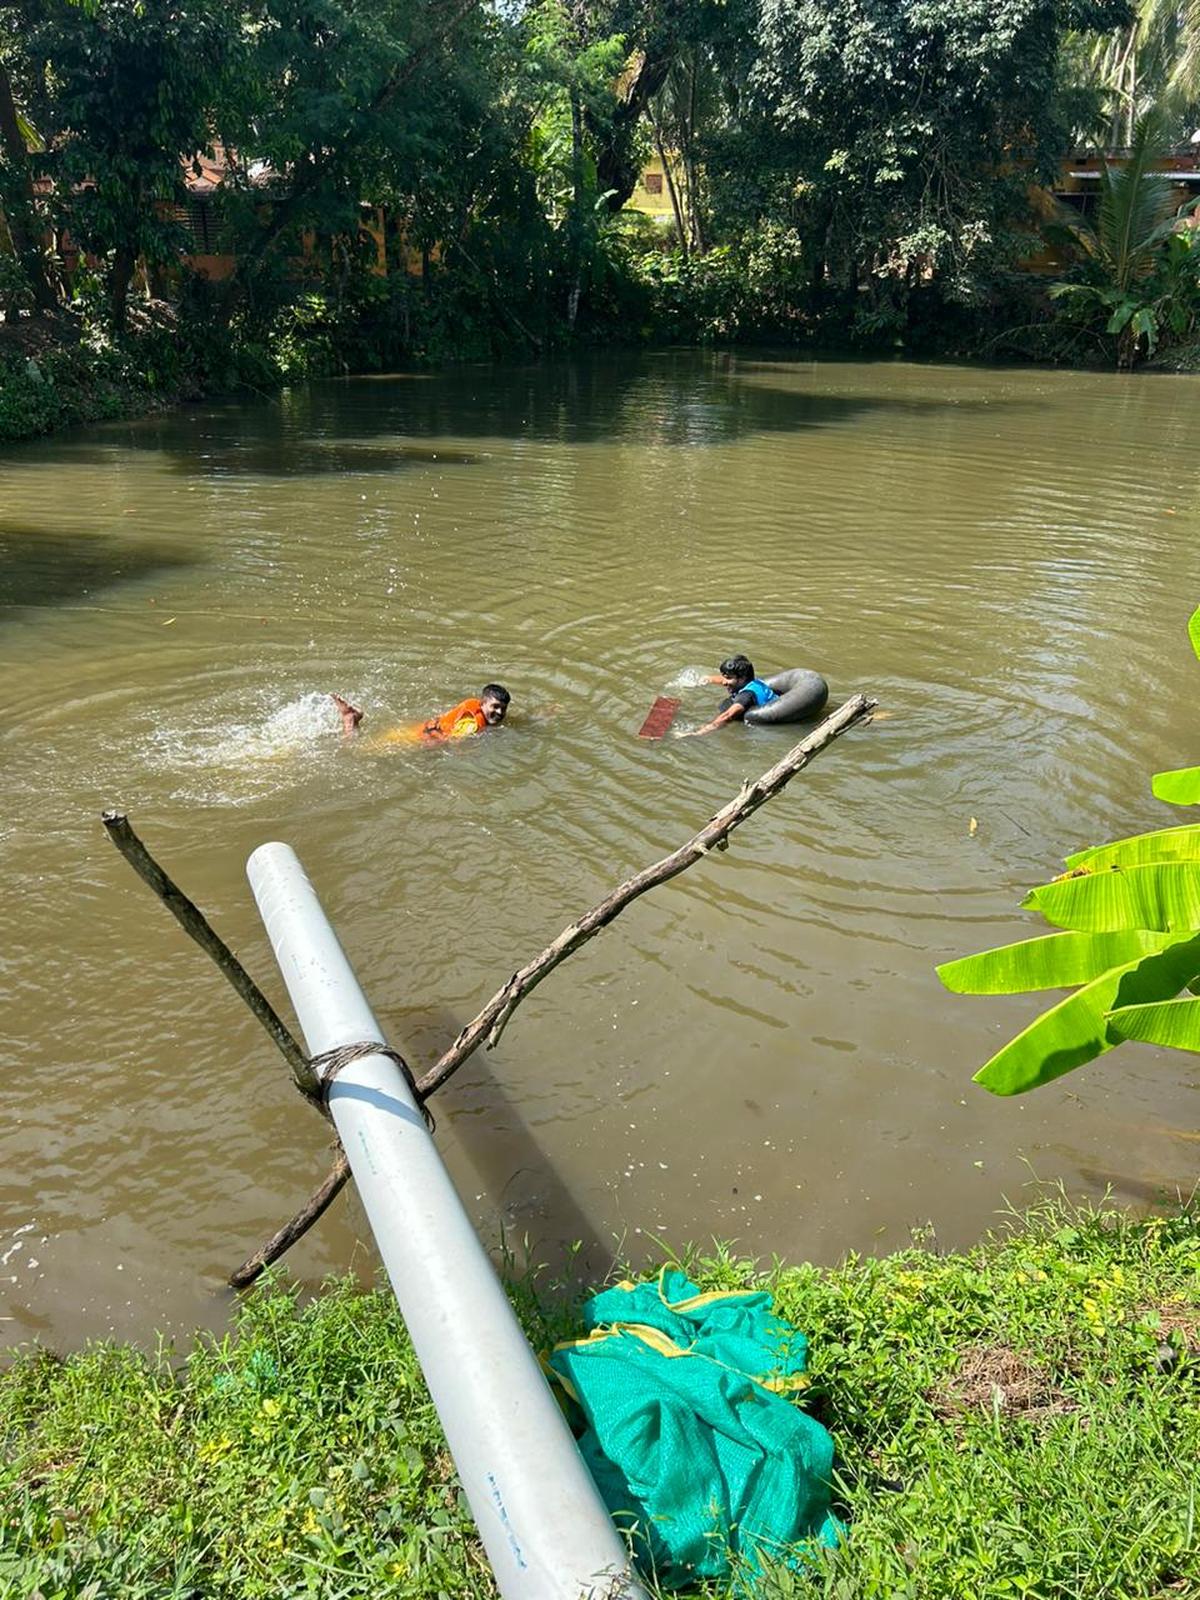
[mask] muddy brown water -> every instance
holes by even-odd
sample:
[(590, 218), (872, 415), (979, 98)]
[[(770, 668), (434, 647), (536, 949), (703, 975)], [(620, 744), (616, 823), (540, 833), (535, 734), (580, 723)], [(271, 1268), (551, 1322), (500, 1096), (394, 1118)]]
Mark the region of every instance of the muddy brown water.
[[(742, 1252), (819, 1260), (899, 1245), (926, 1223), (946, 1246), (970, 1243), (1036, 1178), (1145, 1205), (1195, 1174), (1200, 1072), (1193, 1059), (1130, 1046), (1022, 1101), (997, 1101), (970, 1084), (971, 1073), (1040, 1001), (954, 998), (937, 985), (934, 962), (1034, 931), (1016, 903), (1071, 848), (1172, 820), (1148, 794), (1148, 772), (1200, 758), (1199, 676), (1183, 628), (1200, 589), (1194, 436), (1198, 380), (681, 356), (357, 380), (65, 435), (0, 456), (4, 1118), (0, 1144), (0, 1339), (74, 1344), (108, 1334), (145, 1341), (228, 1317), (223, 1275), (298, 1203), (325, 1168), (327, 1131), (299, 1101), (254, 1022), (110, 847), (96, 819), (118, 804), (276, 997), (281, 991), (243, 875), (245, 856), (266, 838), (298, 849), (395, 1044), (422, 1067), (517, 965), (624, 875), (671, 849), (790, 744), (788, 731), (734, 729), (704, 740), (645, 743), (634, 736), (656, 693), (680, 694), (685, 727), (714, 705), (697, 678), (739, 647), (763, 669), (815, 665), (840, 695), (875, 692), (890, 716), (842, 740), (715, 857), (645, 899), (547, 981), (439, 1099), (439, 1143), (484, 1237), (557, 1267), (579, 1240), (591, 1269), (674, 1242), (733, 1238)], [(494, 677), (514, 691), (512, 727), (446, 752), (342, 749), (325, 689), (356, 697), (376, 729), (444, 707)], [(345, 1197), (291, 1260), (305, 1281), (374, 1259), (361, 1214)]]

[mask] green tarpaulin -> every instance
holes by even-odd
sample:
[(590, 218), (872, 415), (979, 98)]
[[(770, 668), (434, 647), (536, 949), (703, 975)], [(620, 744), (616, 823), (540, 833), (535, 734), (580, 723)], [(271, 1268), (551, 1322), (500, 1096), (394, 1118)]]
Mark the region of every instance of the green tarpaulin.
[(619, 1285), (593, 1296), (584, 1309), (590, 1336), (556, 1346), (547, 1362), (575, 1412), (581, 1450), (618, 1525), (630, 1531), (647, 1570), (669, 1587), (728, 1574), (740, 1556), (753, 1568), (761, 1557), (792, 1560), (801, 1541), (835, 1547), (843, 1530), (828, 1508), (833, 1442), (827, 1431), (789, 1398), (805, 1386), (806, 1336), (775, 1316), (766, 1292), (699, 1293), (683, 1272), (667, 1267), (655, 1282)]

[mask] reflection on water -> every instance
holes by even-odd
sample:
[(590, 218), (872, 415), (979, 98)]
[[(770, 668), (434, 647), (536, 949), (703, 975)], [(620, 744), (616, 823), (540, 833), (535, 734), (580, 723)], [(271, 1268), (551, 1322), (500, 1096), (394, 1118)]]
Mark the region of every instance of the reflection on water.
[[(1020, 895), (1070, 848), (1171, 820), (1148, 795), (1147, 772), (1197, 758), (1184, 621), (1200, 586), (1190, 451), (1194, 381), (684, 356), (323, 384), (259, 404), (203, 407), (23, 446), (0, 459), (0, 668), (5, 676), (3, 861), (10, 1115), (1, 1137), (0, 1277), (6, 1333), (62, 1340), (222, 1320), (221, 1277), (294, 1206), (325, 1167), (325, 1131), (296, 1099), (252, 1022), (103, 840), (98, 811), (119, 804), (274, 994), (279, 989), (241, 872), (246, 854), (269, 836), (293, 842), (315, 880), (385, 1026), (420, 1068), (512, 970), (617, 881), (672, 848), (789, 746), (788, 730), (737, 728), (697, 742), (635, 738), (656, 694), (682, 698), (677, 727), (705, 721), (720, 695), (702, 681), (729, 652), (747, 650), (761, 671), (816, 666), (840, 698), (860, 687), (879, 694), (889, 717), (841, 741), (714, 858), (640, 902), (528, 999), (496, 1052), (468, 1066), (443, 1096), (438, 1139), (489, 1240), (529, 1238), (539, 1260), (580, 1239), (594, 1270), (649, 1240), (735, 1236), (746, 1251), (822, 1257), (899, 1242), (928, 1218), (945, 1244), (971, 1240), (1032, 1175), (1137, 1196), (1186, 1173), (1198, 1091), (1188, 1059), (1130, 1047), (1020, 1103), (994, 1101), (970, 1085), (970, 1072), (1041, 1003), (953, 998), (936, 985), (934, 962), (1021, 934)], [(447, 750), (345, 744), (328, 690), (349, 694), (375, 731), (446, 707), (494, 678), (514, 691), (511, 726)], [(304, 1275), (373, 1260), (351, 1196), (295, 1254)]]

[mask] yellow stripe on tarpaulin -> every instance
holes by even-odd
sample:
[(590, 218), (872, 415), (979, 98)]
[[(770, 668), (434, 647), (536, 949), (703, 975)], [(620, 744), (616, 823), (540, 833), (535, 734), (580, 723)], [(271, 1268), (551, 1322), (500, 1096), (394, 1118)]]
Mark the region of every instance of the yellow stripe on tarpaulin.
[[(670, 1359), (691, 1358), (704, 1361), (743, 1378), (775, 1394), (784, 1395), (800, 1392), (810, 1385), (811, 1379), (804, 1374), (773, 1376), (749, 1373), (719, 1361), (714, 1357), (691, 1346), (680, 1347), (665, 1332), (651, 1325), (624, 1322), (606, 1325), (579, 1339), (560, 1341), (554, 1345), (552, 1353), (567, 1349), (586, 1352), (623, 1335), (637, 1339), (663, 1357)], [(569, 1382), (543, 1359), (543, 1365), (574, 1399), (579, 1399)]]

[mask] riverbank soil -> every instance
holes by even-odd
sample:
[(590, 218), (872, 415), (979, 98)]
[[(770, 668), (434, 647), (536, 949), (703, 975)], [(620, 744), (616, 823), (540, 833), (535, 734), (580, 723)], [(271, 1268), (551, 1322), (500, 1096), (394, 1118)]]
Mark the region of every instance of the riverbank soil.
[[(881, 1259), (850, 1259), (837, 1268), (783, 1267), (766, 1274), (726, 1251), (684, 1262), (704, 1288), (768, 1286), (780, 1313), (809, 1333), (812, 1383), (804, 1402), (833, 1432), (838, 1450), (834, 1501), (851, 1528), (847, 1546), (803, 1574), (786, 1562), (754, 1579), (756, 1600), (818, 1594), (843, 1600), (1012, 1600), (1163, 1600), (1200, 1593), (1200, 1546), (1195, 1523), (1195, 1465), (1200, 1456), (1200, 1219), (1194, 1210), (1136, 1220), (1121, 1211), (1046, 1204), (965, 1254), (940, 1255), (933, 1240)], [(494, 1592), (431, 1405), (391, 1296), (337, 1281), (305, 1306), (282, 1280), (248, 1298), (232, 1336), (198, 1339), (189, 1355), (103, 1344), (69, 1356), (28, 1352), (0, 1377), (0, 1594), (25, 1598), (325, 1596), (486, 1597)], [(527, 1284), (514, 1291), (533, 1338), (542, 1346), (578, 1328), (569, 1310), (551, 1310)]]
[(197, 398), (203, 387), (179, 335), (174, 309), (160, 300), (131, 307), (130, 329), (119, 338), (87, 327), (69, 311), (0, 323), (0, 445), (34, 437), (76, 424), (139, 416)]

